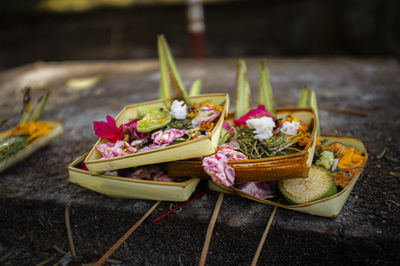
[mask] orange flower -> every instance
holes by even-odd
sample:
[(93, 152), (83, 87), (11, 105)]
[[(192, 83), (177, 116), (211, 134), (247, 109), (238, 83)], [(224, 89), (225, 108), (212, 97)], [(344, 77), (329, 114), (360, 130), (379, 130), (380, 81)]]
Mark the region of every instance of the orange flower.
[(201, 123), (201, 128), (206, 129), (206, 132), (210, 132), (214, 127), (215, 123), (211, 121), (206, 121)]
[[(339, 161), (337, 167), (338, 171), (345, 173), (343, 174), (334, 174), (335, 183), (340, 185), (339, 186), (343, 188), (347, 186), (350, 182), (353, 179), (348, 177), (353, 177), (362, 169), (356, 167), (362, 167), (364, 164), (366, 159), (362, 152), (357, 151), (352, 147), (347, 147), (340, 143), (335, 142), (327, 146), (322, 148), (322, 150), (329, 150), (337, 154)], [(349, 179), (344, 181), (342, 180), (349, 178)], [(354, 169), (348, 169), (352, 167)]]
[(194, 109), (192, 112), (188, 113), (187, 117), (188, 115), (188, 119), (189, 118), (193, 119), (194, 118), (198, 115), (197, 109)]
[(40, 121), (37, 122), (33, 121), (29, 121), (27, 122), (23, 122), (18, 125), (12, 132), (11, 134), (12, 136), (23, 135), (28, 136), (27, 140), (30, 142), (36, 141), (38, 139), (48, 134), (52, 129), (52, 128), (45, 123)]

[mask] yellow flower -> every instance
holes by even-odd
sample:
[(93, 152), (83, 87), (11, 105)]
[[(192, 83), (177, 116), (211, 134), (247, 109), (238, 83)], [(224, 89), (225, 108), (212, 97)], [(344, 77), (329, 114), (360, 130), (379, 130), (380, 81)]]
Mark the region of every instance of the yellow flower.
[(27, 122), (23, 122), (18, 125), (12, 132), (11, 134), (12, 136), (23, 135), (28, 136), (27, 140), (30, 142), (33, 142), (42, 137), (48, 134), (52, 129), (52, 128), (45, 123), (41, 121), (36, 122), (34, 121), (29, 121)]

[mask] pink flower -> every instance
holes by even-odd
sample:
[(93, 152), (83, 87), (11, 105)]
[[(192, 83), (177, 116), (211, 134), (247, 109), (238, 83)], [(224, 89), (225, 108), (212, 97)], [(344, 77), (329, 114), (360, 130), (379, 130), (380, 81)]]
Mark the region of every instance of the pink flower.
[(233, 121), (237, 127), (244, 126), (246, 126), (246, 121), (252, 118), (256, 118), (264, 116), (272, 117), (272, 115), (266, 110), (264, 105), (259, 105), (257, 109), (254, 109), (250, 111), (245, 115), (239, 119)]
[(173, 128), (172, 128), (164, 131), (160, 130), (152, 134), (151, 139), (152, 139), (154, 144), (158, 145), (165, 144), (169, 145), (170, 144), (174, 141), (174, 139), (181, 137), (185, 134), (185, 130), (181, 130)]
[(114, 143), (112, 142), (108, 142), (103, 144), (99, 144), (97, 147), (98, 151), (103, 155), (102, 159), (106, 159), (111, 158), (122, 156), (135, 153), (137, 152), (137, 149), (131, 146), (128, 142), (120, 140), (119, 140)]
[(234, 169), (227, 164), (229, 160), (226, 155), (217, 152), (216, 154), (203, 158), (202, 165), (205, 172), (210, 175), (213, 181), (217, 183), (221, 183), (225, 185), (226, 186), (230, 186), (234, 184)]
[(219, 151), (216, 154), (209, 156), (203, 158), (202, 165), (205, 172), (210, 175), (213, 181), (217, 183), (221, 183), (226, 186), (230, 186), (234, 184), (235, 178), (235, 173), (233, 168), (228, 165), (228, 161), (233, 160), (246, 160), (247, 158), (244, 154), (235, 150), (240, 146), (235, 142), (231, 142), (218, 146)]
[(151, 144), (148, 146), (146, 146), (136, 152), (140, 153), (138, 152), (143, 152), (152, 150), (168, 146), (168, 144), (157, 145), (155, 144)]
[(163, 169), (158, 166), (154, 165), (150, 165), (152, 166), (144, 166), (138, 167), (134, 170), (135, 171), (126, 177), (130, 178), (139, 179), (152, 180), (164, 182), (172, 182), (172, 180), (168, 177)]
[(137, 129), (137, 123), (139, 119), (136, 119), (132, 121), (122, 125), (118, 128), (124, 132), (124, 135), (129, 135), (131, 140), (141, 139), (145, 138), (148, 134), (149, 133), (139, 133)]
[(234, 131), (233, 126), (232, 128), (228, 122), (224, 122), (222, 126), (225, 130), (229, 131), (229, 132), (232, 136), (234, 133)]
[(243, 191), (247, 193), (263, 199), (272, 198), (273, 196), (273, 192), (271, 188), (268, 183), (264, 182), (248, 182), (239, 186), (238, 188)]
[(95, 133), (98, 137), (103, 138), (109, 139), (113, 142), (123, 139), (124, 135), (122, 131), (122, 127), (121, 129), (117, 128), (115, 121), (111, 116), (106, 116), (107, 122), (99, 121), (94, 121), (93, 125), (94, 127)]
[(113, 142), (124, 139), (124, 135), (128, 135), (130, 140), (134, 140), (140, 138), (145, 138), (147, 135), (147, 133), (139, 133), (137, 130), (137, 124), (138, 118), (132, 121), (121, 125), (117, 128), (115, 120), (110, 116), (106, 116), (107, 122), (101, 121), (94, 121), (93, 123), (95, 134), (99, 137), (108, 139)]

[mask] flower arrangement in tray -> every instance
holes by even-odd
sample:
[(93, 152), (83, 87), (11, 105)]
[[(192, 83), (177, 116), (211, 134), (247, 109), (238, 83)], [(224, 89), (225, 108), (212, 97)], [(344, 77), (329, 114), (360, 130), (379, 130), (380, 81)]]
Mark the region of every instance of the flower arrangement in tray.
[(28, 156), (39, 148), (48, 143), (53, 138), (62, 133), (62, 127), (59, 122), (39, 121), (40, 117), (42, 114), (48, 98), (49, 92), (39, 98), (36, 105), (34, 107), (30, 95), (30, 88), (28, 87), (24, 89), (23, 103), (23, 107), (18, 125), (6, 131), (0, 133), (0, 172)]
[[(107, 115), (107, 122), (101, 121), (94, 121), (94, 127), (95, 133), (100, 139), (86, 158), (85, 163), (91, 173), (100, 173), (106, 171), (183, 159), (192, 158), (209, 155), (215, 153), (224, 118), (227, 114), (229, 103), (228, 94), (208, 94), (192, 96), (188, 96), (166, 41), (163, 36), (158, 36), (158, 47), (161, 77), (160, 88), (160, 100), (128, 106), (123, 109), (115, 119)], [(172, 98), (172, 84), (175, 89), (176, 99)], [(192, 92), (198, 91), (195, 85)]]
[(209, 185), (212, 190), (238, 195), (262, 203), (320, 216), (331, 217), (336, 217), (340, 212), (350, 193), (361, 174), (367, 160), (368, 156), (366, 149), (361, 141), (352, 137), (323, 136), (316, 150), (313, 162), (308, 175), (306, 178), (293, 178), (267, 182), (237, 182), (232, 186), (225, 186), (209, 180)]
[[(367, 155), (364, 145), (358, 139), (342, 137), (319, 137), (319, 125), (318, 110), (315, 92), (307, 89), (303, 89), (297, 108), (279, 108), (275, 110), (269, 78), (268, 69), (263, 61), (260, 70), (258, 108), (248, 111), (251, 107), (249, 84), (247, 80), (244, 61), (239, 60), (238, 65), (237, 88), (235, 119), (228, 119), (229, 123), (225, 122), (223, 131), (221, 135), (217, 153), (210, 156), (203, 157), (201, 163), (197, 160), (190, 160), (168, 163), (170, 176), (196, 176), (211, 179), (208, 184), (213, 190), (234, 194), (264, 203), (323, 216), (337, 216), (366, 163)], [(295, 157), (302, 158), (301, 163), (296, 163)], [(290, 169), (297, 170), (290, 173)]]
[[(368, 157), (367, 152), (362, 142), (356, 139), (347, 137), (319, 137), (319, 127), (318, 110), (315, 92), (304, 88), (298, 104), (298, 108), (310, 107), (313, 111), (314, 128), (310, 131), (310, 124), (292, 114), (288, 116), (282, 109), (276, 109), (276, 114), (280, 119), (273, 116), (273, 106), (272, 91), (267, 90), (267, 95), (270, 95), (265, 105), (261, 105), (235, 120), (231, 125), (225, 125), (218, 152), (214, 155), (203, 158), (202, 166), (205, 172), (211, 176), (209, 183), (210, 187), (215, 190), (238, 195), (260, 202), (317, 215), (330, 217), (338, 215), (366, 163)], [(315, 146), (308, 151), (314, 156), (309, 157), (310, 168), (305, 177), (291, 176), (285, 176), (285, 178), (272, 178), (268, 180), (249, 180), (245, 178), (235, 178), (235, 173), (239, 168), (228, 161), (237, 160), (241, 162), (251, 159), (259, 160), (271, 156), (286, 156), (300, 151), (310, 144), (314, 132), (316, 136), (314, 140)], [(236, 105), (240, 106), (244, 102), (236, 101)], [(254, 164), (247, 164), (247, 167), (254, 167)], [(240, 90), (246, 90), (246, 86), (242, 86)], [(170, 169), (177, 166), (173, 164)], [(262, 125), (258, 125), (263, 119)], [(266, 110), (265, 106), (271, 109)]]
[[(112, 197), (178, 201), (187, 200), (198, 184), (199, 179), (191, 177), (170, 177), (165, 165), (159, 163), (181, 157), (188, 158), (211, 154), (215, 152), (224, 118), (227, 112), (229, 101), (227, 94), (199, 95), (201, 90), (201, 80), (194, 80), (188, 97), (165, 39), (160, 35), (158, 39), (161, 76), (159, 100), (125, 107), (115, 119), (107, 115), (107, 121), (95, 121), (93, 125), (96, 134), (100, 139), (89, 154), (82, 156), (69, 165), (69, 181), (73, 183)], [(178, 100), (172, 100), (172, 93), (171, 80), (174, 84)], [(96, 175), (90, 174), (95, 171)]]
[(275, 110), (273, 99), (272, 90), (269, 79), (269, 71), (265, 62), (260, 65), (258, 107), (252, 110), (250, 90), (245, 62), (239, 58), (236, 85), (236, 101), (234, 119), (229, 119), (224, 123), (217, 153), (203, 158), (200, 164), (198, 160), (174, 162), (169, 164), (169, 172), (174, 176), (199, 176), (205, 178), (211, 178), (215, 182), (231, 187), (236, 182), (259, 181), (267, 181), (295, 177), (306, 177), (311, 164), (317, 131), (316, 120), (313, 110), (309, 108), (289, 108)]
[(101, 153), (103, 159), (105, 159), (134, 154), (161, 148), (180, 143), (186, 142), (200, 137), (209, 135), (217, 123), (224, 110), (224, 106), (206, 101), (202, 101), (198, 103), (191, 103), (187, 104), (183, 101), (174, 100), (170, 108), (163, 106), (151, 106), (145, 105), (137, 108), (138, 118), (117, 127), (114, 119), (108, 115), (107, 122), (94, 122), (94, 129), (97, 136), (109, 140), (105, 143), (101, 143), (96, 146), (97, 150)]

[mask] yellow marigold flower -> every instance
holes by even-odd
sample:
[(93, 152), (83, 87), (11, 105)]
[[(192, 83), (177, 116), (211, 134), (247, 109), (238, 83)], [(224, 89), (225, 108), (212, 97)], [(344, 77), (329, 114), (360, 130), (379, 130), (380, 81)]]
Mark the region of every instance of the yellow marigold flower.
[(52, 129), (52, 128), (45, 123), (41, 121), (36, 122), (34, 121), (29, 121), (27, 122), (23, 122), (18, 125), (12, 132), (11, 134), (12, 136), (23, 135), (28, 136), (27, 140), (30, 142), (36, 141), (38, 139), (48, 134)]
[[(340, 182), (339, 186), (343, 188), (349, 184), (352, 179), (341, 182), (341, 181), (349, 177), (350, 174), (353, 178), (357, 173), (357, 172), (361, 170), (359, 167), (363, 165), (365, 161), (365, 156), (363, 156), (362, 152), (357, 151), (352, 147), (347, 147), (339, 143), (334, 143), (331, 147), (339, 153), (340, 153), (339, 160), (337, 168), (346, 170), (340, 170), (340, 172), (346, 172), (347, 174), (335, 174), (334, 177), (336, 184)], [(348, 168), (354, 168), (352, 169), (347, 169)]]
[(201, 128), (207, 129), (206, 130), (206, 132), (210, 132), (214, 127), (215, 123), (214, 122), (206, 121), (208, 122), (204, 122), (201, 124)]

